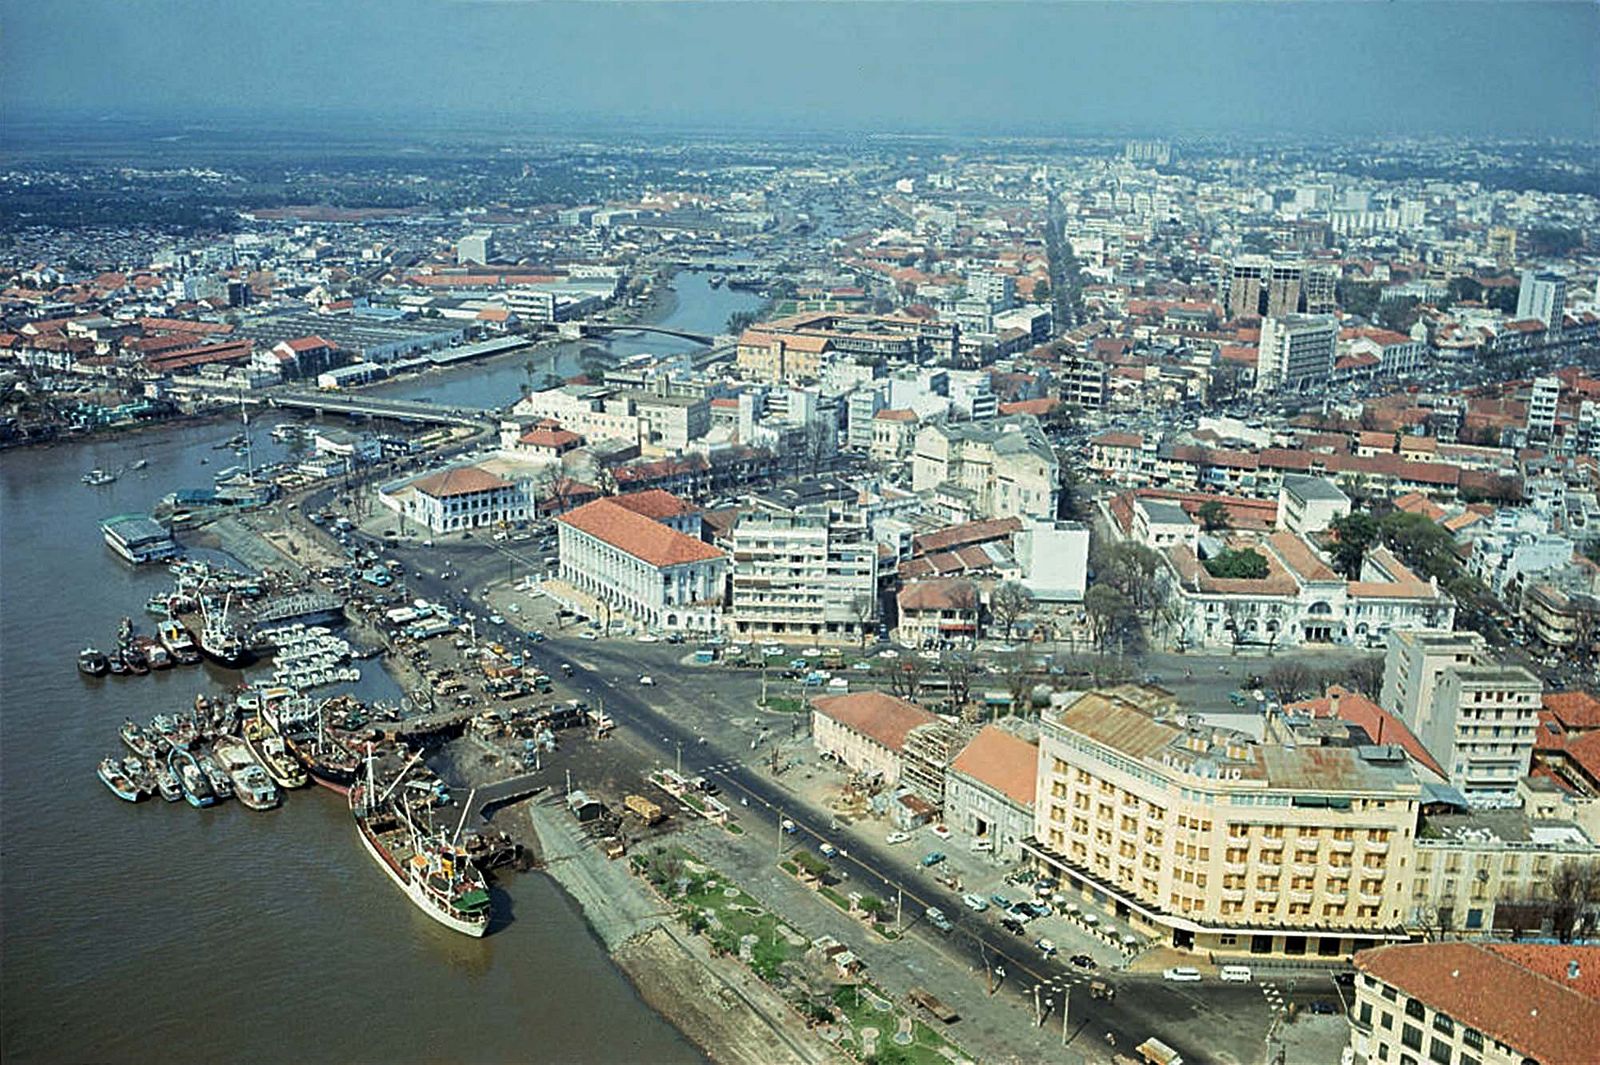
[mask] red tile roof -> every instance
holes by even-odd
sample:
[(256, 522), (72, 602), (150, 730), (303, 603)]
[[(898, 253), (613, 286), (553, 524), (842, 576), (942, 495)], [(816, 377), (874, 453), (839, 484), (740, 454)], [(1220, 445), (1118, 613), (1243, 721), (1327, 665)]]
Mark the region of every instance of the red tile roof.
[(613, 497), (614, 502), (640, 515), (659, 521), (665, 518), (674, 517), (685, 514), (698, 513), (699, 508), (661, 489), (649, 489), (636, 492), (626, 493)]
[(580, 444), (583, 438), (579, 434), (563, 429), (537, 428), (525, 433), (519, 438), (519, 442), (532, 447), (555, 448), (567, 448)]
[[(1448, 1015), (1458, 1024), (1467, 1025), (1546, 1065), (1593, 1065), (1600, 1036), (1600, 947), (1518, 944), (1422, 943), (1379, 947), (1356, 954), (1355, 967)], [(1577, 960), (1581, 974), (1577, 980), (1566, 979), (1567, 964)]]
[(953, 761), (951, 768), (995, 789), (1020, 805), (1030, 806), (1034, 803), (1038, 766), (1038, 751), (1035, 746), (994, 725), (983, 727)]
[(1586, 731), (1600, 728), (1600, 697), (1581, 691), (1546, 693), (1542, 698), (1543, 705), (1567, 731)]
[(465, 466), (445, 470), (420, 479), (412, 483), (415, 489), (435, 498), (448, 498), (503, 488), (511, 487), (511, 483), (477, 467)]
[(607, 497), (588, 503), (558, 517), (557, 521), (594, 537), (654, 567), (665, 567), (724, 558), (724, 552), (696, 538), (680, 532), (628, 507), (614, 498)]
[(1450, 777), (1403, 722), (1360, 693), (1337, 686), (1329, 687), (1326, 698), (1306, 700), (1286, 705), (1285, 710), (1304, 711), (1315, 717), (1335, 717), (1360, 727), (1371, 739), (1374, 744), (1399, 744), (1414, 759), (1447, 781)]
[(811, 704), (816, 711), (896, 752), (903, 748), (906, 735), (915, 727), (939, 720), (935, 715), (911, 703), (879, 691), (869, 691), (844, 695), (812, 698)]

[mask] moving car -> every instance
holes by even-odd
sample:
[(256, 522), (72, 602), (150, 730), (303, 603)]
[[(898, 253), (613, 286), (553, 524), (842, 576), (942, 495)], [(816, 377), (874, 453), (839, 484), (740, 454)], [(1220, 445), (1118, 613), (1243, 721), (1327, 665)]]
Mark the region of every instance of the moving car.
[(962, 896), (962, 901), (964, 905), (975, 912), (985, 912), (989, 907), (989, 902), (979, 895), (971, 893), (967, 893)]
[(1163, 970), (1162, 976), (1164, 980), (1176, 982), (1198, 982), (1202, 980), (1202, 976), (1197, 968), (1191, 967), (1171, 967)]
[(1093, 958), (1089, 955), (1080, 953), (1072, 956), (1069, 960), (1071, 965), (1082, 969), (1091, 970), (1097, 968), (1097, 964)]
[(642, 686), (653, 686), (655, 683), (651, 675), (646, 674), (639, 677), (637, 682)]
[(945, 915), (937, 907), (928, 907), (925, 911), (924, 917), (930, 925), (942, 932), (948, 933), (953, 930), (953, 925)]
[(952, 834), (950, 829), (945, 824), (934, 824), (930, 830), (934, 836), (942, 840), (948, 840)]
[(829, 843), (824, 843), (819, 846), (819, 851), (823, 857), (831, 859), (836, 858), (839, 853), (838, 849), (833, 845)]
[(1252, 979), (1252, 972), (1249, 967), (1240, 965), (1226, 965), (1221, 967), (1219, 974), (1220, 979), (1226, 982), (1250, 983)]

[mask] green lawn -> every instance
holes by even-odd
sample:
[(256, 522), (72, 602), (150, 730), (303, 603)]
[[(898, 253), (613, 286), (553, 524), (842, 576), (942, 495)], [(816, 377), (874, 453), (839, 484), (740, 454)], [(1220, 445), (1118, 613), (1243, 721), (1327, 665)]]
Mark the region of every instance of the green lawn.
[(881, 998), (889, 998), (871, 984), (864, 984), (858, 1005), (856, 989), (849, 985), (836, 988), (833, 998), (834, 1004), (847, 1016), (850, 1031), (847, 1040), (851, 1050), (860, 1054), (859, 1029), (870, 1026), (879, 1030), (875, 1052), (870, 1060), (879, 1065), (949, 1065), (949, 1059), (939, 1052), (941, 1047), (954, 1046), (926, 1024), (913, 1018), (912, 1025), (913, 1042), (902, 1047), (891, 1038), (898, 1029), (900, 1019), (907, 1012), (896, 1007), (887, 1012), (881, 1012), (873, 1006), (866, 992), (870, 990)]

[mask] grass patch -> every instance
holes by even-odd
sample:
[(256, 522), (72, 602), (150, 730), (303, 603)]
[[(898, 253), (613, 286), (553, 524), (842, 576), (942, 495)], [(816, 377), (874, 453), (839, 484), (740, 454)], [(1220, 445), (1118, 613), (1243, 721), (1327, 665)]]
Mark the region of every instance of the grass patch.
[(819, 889), (820, 894), (842, 910), (848, 912), (850, 908), (848, 901), (842, 896), (832, 889), (825, 886)]
[(869, 984), (863, 984), (858, 1004), (856, 987), (847, 985), (835, 988), (832, 1001), (848, 1019), (852, 1030), (851, 1041), (859, 1052), (859, 1038), (856, 1034), (862, 1027), (873, 1027), (880, 1030), (871, 1062), (877, 1065), (949, 1065), (950, 1059), (941, 1053), (941, 1048), (955, 1046), (925, 1023), (912, 1017), (912, 1044), (902, 1046), (894, 1042), (892, 1036), (898, 1029), (898, 1020), (908, 1012), (897, 1007), (889, 1012), (880, 1012), (872, 1006), (866, 993), (869, 989), (880, 998), (889, 999), (882, 991)]
[(791, 875), (796, 875), (799, 871), (799, 867), (793, 862), (785, 860), (780, 862), (780, 868)]
[(739, 825), (731, 821), (726, 823), (724, 827), (732, 834), (737, 835), (743, 835), (745, 830)]
[(830, 869), (829, 864), (818, 857), (805, 850), (795, 851), (794, 858), (795, 863), (806, 872), (814, 876), (820, 877), (826, 874)]
[(803, 713), (807, 708), (805, 701), (799, 697), (783, 696), (770, 696), (765, 703), (760, 704), (763, 708), (773, 712), (788, 713)]

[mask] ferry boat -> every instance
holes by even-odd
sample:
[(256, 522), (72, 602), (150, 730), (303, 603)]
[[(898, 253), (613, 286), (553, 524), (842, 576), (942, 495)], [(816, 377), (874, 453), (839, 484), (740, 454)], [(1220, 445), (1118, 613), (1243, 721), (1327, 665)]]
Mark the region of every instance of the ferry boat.
[(94, 486), (101, 486), (112, 483), (117, 480), (117, 475), (97, 467), (82, 476), (81, 480), (85, 485)]
[(468, 936), (482, 937), (487, 930), (492, 903), (482, 876), (463, 849), (443, 837), (442, 833), (424, 834), (402, 802), (379, 799), (371, 779), (369, 759), (369, 781), (350, 788), (349, 803), (363, 848), (417, 907), (441, 925)]
[(138, 788), (135, 782), (129, 778), (121, 763), (113, 757), (107, 757), (101, 761), (97, 770), (97, 774), (106, 787), (121, 799), (130, 802), (138, 802), (145, 796)]
[(105, 519), (99, 524), (105, 541), (112, 550), (129, 563), (136, 565), (173, 558), (181, 553), (181, 549), (168, 530), (146, 514), (122, 514)]
[(181, 664), (193, 664), (199, 662), (201, 657), (188, 631), (180, 621), (170, 618), (159, 623), (157, 630), (160, 643), (165, 647), (175, 660)]
[(81, 673), (90, 676), (104, 676), (110, 669), (109, 661), (106, 656), (95, 648), (91, 646), (81, 651), (78, 657), (78, 668)]
[(308, 781), (306, 771), (289, 751), (282, 738), (259, 715), (246, 720), (243, 727), (243, 739), (251, 753), (264, 767), (275, 783), (284, 788), (297, 788), (305, 786)]

